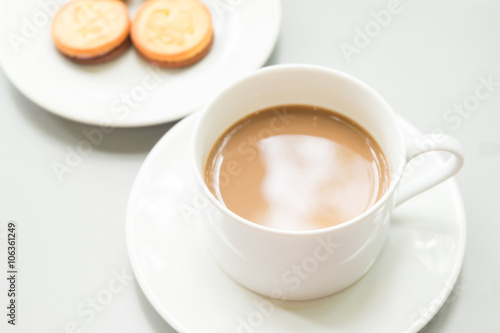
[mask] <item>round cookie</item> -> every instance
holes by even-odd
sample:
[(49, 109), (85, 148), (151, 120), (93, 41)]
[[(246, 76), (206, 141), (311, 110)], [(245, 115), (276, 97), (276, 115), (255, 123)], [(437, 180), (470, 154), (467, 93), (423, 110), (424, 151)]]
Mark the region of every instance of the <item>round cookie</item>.
[(134, 44), (139, 53), (147, 60), (159, 66), (169, 68), (175, 68), (189, 66), (201, 60), (210, 50), (213, 43), (214, 35), (211, 15), (207, 8), (197, 0), (147, 0), (140, 8), (132, 24), (131, 37)]
[(74, 62), (85, 64), (97, 64), (113, 60), (127, 50), (130, 44), (129, 35), (131, 25), (126, 5), (122, 1), (116, 0), (76, 0), (67, 4), (57, 13), (52, 22), (52, 36), (55, 46), (61, 53)]

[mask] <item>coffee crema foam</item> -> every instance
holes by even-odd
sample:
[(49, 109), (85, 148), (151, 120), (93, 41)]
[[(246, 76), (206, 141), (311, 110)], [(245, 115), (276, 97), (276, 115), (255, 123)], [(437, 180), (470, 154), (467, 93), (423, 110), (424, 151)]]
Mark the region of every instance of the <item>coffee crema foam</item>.
[(205, 171), (205, 181), (213, 195), (232, 212), (254, 223), (281, 230), (311, 230), (325, 228), (345, 222), (361, 214), (376, 203), (383, 195), (389, 186), (389, 169), (383, 152), (371, 135), (355, 122), (337, 113), (320, 107), (304, 105), (283, 105), (261, 110), (247, 116), (230, 127), (216, 142), (207, 160)]

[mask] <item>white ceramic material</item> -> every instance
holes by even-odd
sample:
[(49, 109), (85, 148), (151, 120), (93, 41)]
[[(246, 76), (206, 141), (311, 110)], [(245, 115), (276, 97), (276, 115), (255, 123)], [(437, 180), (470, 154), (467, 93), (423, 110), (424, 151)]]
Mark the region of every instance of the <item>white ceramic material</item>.
[[(189, 148), (192, 133), (197, 114), (184, 120), (168, 132), (151, 151), (138, 174), (131, 192), (127, 213), (126, 232), (130, 259), (137, 280), (148, 299), (161, 316), (179, 333), (250, 333), (279, 333), (302, 332), (327, 333), (360, 333), (373, 332), (396, 333), (416, 333), (436, 314), (444, 302), (453, 302), (463, 289), (460, 284), (453, 290), (463, 259), (466, 240), (466, 221), (461, 198), (455, 180), (449, 180), (403, 204), (395, 210), (384, 246), (379, 257), (369, 272), (354, 285), (332, 296), (312, 301), (288, 302), (267, 308), (269, 299), (249, 291), (227, 276), (217, 264), (208, 250), (204, 233), (208, 206), (195, 187), (195, 182), (190, 166)], [(416, 170), (408, 175), (408, 180), (413, 180), (442, 164), (436, 156), (426, 155)], [(406, 140), (409, 144), (419, 134), (413, 127), (399, 119)]]
[[(50, 25), (52, 18), (66, 0), (0, 1), (0, 63), (9, 79), (24, 95), (43, 108), (65, 118), (95, 125), (112, 125), (118, 127), (132, 127), (159, 124), (180, 118), (198, 109), (223, 87), (237, 78), (262, 66), (269, 56), (275, 44), (280, 29), (281, 9), (279, 0), (226, 1), (202, 0), (211, 11), (214, 23), (215, 39), (211, 52), (197, 64), (183, 69), (159, 69), (145, 62), (132, 47), (119, 58), (109, 63), (96, 66), (83, 66), (72, 63), (57, 52), (50, 37)], [(132, 19), (143, 0), (128, 0)]]
[[(279, 65), (262, 69), (230, 85), (203, 109), (193, 132), (192, 156), (195, 179), (204, 196), (213, 207), (207, 221), (207, 235), (212, 252), (223, 269), (234, 279), (251, 290), (276, 299), (304, 300), (318, 298), (335, 293), (349, 286), (366, 273), (375, 261), (386, 238), (390, 219), (394, 206), (454, 175), (460, 168), (463, 162), (460, 144), (453, 139), (444, 135), (434, 138), (425, 136), (405, 147), (403, 135), (394, 113), (388, 104), (373, 90), (358, 80), (343, 73), (322, 67), (305, 65)], [(216, 199), (204, 182), (204, 171), (207, 158), (216, 141), (228, 127), (243, 117), (257, 110), (287, 104), (299, 104), (314, 105), (337, 111), (358, 123), (372, 135), (384, 151), (391, 174), (389, 188), (381, 199), (364, 213), (349, 221), (329, 228), (307, 231), (290, 231), (273, 229), (250, 222), (234, 214)], [(440, 149), (452, 153), (452, 157), (440, 168), (430, 171), (416, 182), (406, 184), (402, 187), (403, 195), (398, 198), (397, 191), (406, 163), (419, 154)], [(283, 120), (286, 115), (282, 113), (277, 116), (277, 121)]]

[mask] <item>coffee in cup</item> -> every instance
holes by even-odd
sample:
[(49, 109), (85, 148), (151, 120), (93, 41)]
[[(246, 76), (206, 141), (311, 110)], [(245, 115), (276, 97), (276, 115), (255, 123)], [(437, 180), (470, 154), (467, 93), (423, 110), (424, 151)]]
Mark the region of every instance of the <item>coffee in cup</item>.
[[(207, 245), (222, 269), (236, 281), (251, 290), (275, 299), (308, 300), (333, 294), (351, 285), (369, 271), (381, 250), (389, 232), (390, 221), (394, 208), (454, 175), (463, 164), (463, 154), (459, 143), (447, 135), (424, 135), (412, 141), (406, 140), (398, 117), (386, 101), (376, 91), (352, 76), (329, 68), (307, 65), (280, 65), (263, 68), (240, 79), (224, 89), (201, 111), (193, 132), (191, 147), (192, 166), (197, 187), (208, 205), (204, 222)], [(288, 171), (306, 164), (308, 173), (294, 172), (294, 176), (280, 180), (279, 187), (271, 183), (270, 190), (288, 209), (295, 210), (296, 201), (284, 199), (295, 186), (313, 195), (309, 204), (316, 204), (319, 198), (330, 200), (328, 191), (318, 193), (303, 185), (313, 181), (300, 177), (322, 177), (331, 173), (332, 167), (316, 150), (321, 145), (330, 145), (333, 130), (351, 124), (353, 120), (359, 136), (372, 140), (370, 146), (377, 151), (377, 145), (382, 152), (387, 168), (379, 179), (379, 185), (365, 198), (358, 208), (374, 202), (370, 207), (348, 220), (335, 225), (302, 230), (280, 228), (290, 225), (286, 218), (277, 225), (269, 226), (256, 223), (258, 216), (242, 217), (234, 212), (227, 206), (230, 195), (224, 192), (218, 198), (206, 182), (207, 161), (215, 161), (211, 154), (225, 148), (230, 141), (218, 140), (240, 133), (244, 143), (247, 138), (242, 125), (249, 121), (249, 134), (258, 137), (257, 144), (236, 143), (236, 156), (242, 159), (231, 162), (231, 156), (225, 157), (212, 170), (220, 170), (213, 183), (222, 187), (222, 180), (229, 176), (229, 183), (226, 188), (237, 185), (238, 181), (252, 185), (257, 193), (238, 191), (240, 203), (249, 204), (263, 195), (267, 176), (274, 182), (285, 176)], [(451, 157), (437, 167), (427, 170), (416, 179), (401, 183), (405, 166), (417, 156), (434, 151), (450, 152)], [(306, 126), (313, 132), (301, 131), (287, 133), (293, 136), (310, 134), (312, 143), (281, 143), (279, 137), (287, 131), (302, 129)], [(346, 202), (352, 189), (356, 190), (355, 177), (347, 177), (345, 183), (346, 192), (337, 199)], [(252, 149), (256, 149), (255, 166), (270, 165), (266, 172), (254, 170), (247, 175)], [(337, 117), (337, 124), (330, 119), (318, 121), (326, 133), (321, 137), (313, 125), (314, 116), (323, 118)], [(298, 284), (291, 281), (289, 273), (296, 267), (305, 267)], [(256, 110), (278, 110), (275, 119), (264, 111), (255, 116)], [(341, 138), (340, 144), (351, 145), (357, 140)], [(304, 120), (292, 123), (305, 107)], [(333, 181), (326, 189), (345, 185)], [(258, 125), (252, 130), (252, 122), (256, 124), (261, 117), (264, 125)], [(286, 114), (275, 106), (287, 106)], [(305, 155), (295, 162), (297, 151)], [(273, 129), (281, 128), (282, 132), (275, 135)], [(385, 172), (389, 173), (389, 179), (384, 182)], [(307, 164), (317, 158), (318, 163)], [(290, 125), (279, 121), (290, 120)], [(358, 147), (354, 151), (367, 151)], [(298, 115), (294, 119), (286, 115)], [(260, 180), (260, 186), (252, 184)], [(291, 159), (296, 165), (289, 165)], [(297, 112), (291, 113), (296, 106)]]
[(205, 172), (205, 181), (213, 195), (231, 211), (249, 221), (272, 228), (288, 230), (312, 230), (330, 227), (350, 220), (366, 211), (382, 197), (390, 183), (388, 165), (382, 150), (373, 137), (357, 123), (345, 116), (322, 107), (309, 105), (278, 105), (254, 112), (233, 124), (217, 141), (208, 157)]

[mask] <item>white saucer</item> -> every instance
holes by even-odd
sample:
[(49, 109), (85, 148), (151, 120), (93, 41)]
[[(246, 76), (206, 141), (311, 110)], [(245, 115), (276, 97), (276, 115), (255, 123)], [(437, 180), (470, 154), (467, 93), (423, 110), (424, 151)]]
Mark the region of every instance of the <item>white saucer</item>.
[[(435, 315), (450, 293), (460, 272), (465, 249), (466, 223), (461, 197), (455, 181), (450, 180), (396, 208), (387, 242), (379, 258), (367, 275), (351, 287), (335, 295), (314, 301), (302, 302), (291, 302), (275, 306), (272, 315), (258, 305), (264, 298), (242, 287), (223, 273), (213, 260), (203, 240), (203, 203), (194, 191), (194, 180), (190, 171), (189, 156), (190, 139), (196, 114), (185, 119), (167, 133), (152, 150), (140, 170), (131, 193), (127, 215), (126, 230), (129, 253), (133, 269), (141, 288), (158, 313), (176, 330), (183, 333), (273, 333), (308, 332), (321, 333), (332, 332), (353, 333), (382, 332), (386, 333), (417, 332)], [(435, 156), (424, 160), (421, 169), (431, 168), (442, 160)], [(404, 130), (408, 138), (419, 133), (402, 119)]]
[[(280, 29), (281, 9), (279, 0), (223, 1), (202, 0), (211, 11), (214, 23), (215, 37), (213, 48), (207, 56), (197, 64), (184, 69), (156, 70), (141, 58), (132, 47), (124, 55), (109, 63), (96, 66), (83, 66), (72, 63), (57, 52), (50, 37), (50, 25), (55, 11), (61, 6), (55, 4), (69, 2), (69, 0), (42, 1), (36, 0), (0, 1), (0, 63), (9, 79), (24, 95), (43, 108), (60, 116), (80, 122), (98, 125), (109, 123), (117, 127), (132, 127), (158, 124), (178, 119), (194, 111), (203, 105), (219, 90), (237, 78), (262, 66), (272, 52)], [(128, 0), (127, 4), (133, 17), (144, 0)], [(131, 102), (122, 101), (122, 94), (129, 95)], [(40, 4), (52, 4), (44, 7)]]

